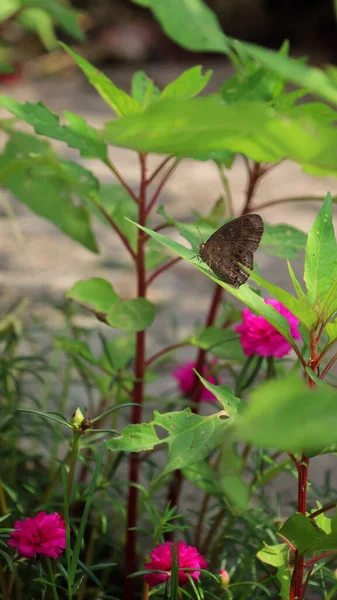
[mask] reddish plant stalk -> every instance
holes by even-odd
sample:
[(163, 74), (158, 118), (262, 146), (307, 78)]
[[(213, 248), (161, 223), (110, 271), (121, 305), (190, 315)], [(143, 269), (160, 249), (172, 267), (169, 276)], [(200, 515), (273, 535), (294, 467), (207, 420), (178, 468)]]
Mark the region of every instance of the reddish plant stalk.
[[(132, 453), (130, 457), (128, 483), (129, 481), (127, 508), (127, 523), (125, 563), (126, 577), (137, 570), (136, 531), (137, 519), (138, 490), (137, 486), (139, 478), (139, 457), (137, 453)], [(132, 407), (131, 423), (136, 424), (141, 422), (142, 414), (143, 392), (145, 369), (145, 349), (146, 329), (136, 333), (136, 351), (134, 375), (135, 375), (135, 381), (133, 393), (133, 401), (138, 404)], [(138, 229), (138, 238), (136, 262), (137, 268), (137, 280), (138, 290), (137, 297), (143, 299), (146, 295), (145, 259), (144, 244), (146, 235), (142, 230)], [(141, 172), (141, 181), (138, 206), (139, 206), (138, 223), (144, 227), (146, 220), (146, 155), (140, 154)], [(136, 579), (126, 579), (125, 585), (124, 596), (124, 600), (133, 600), (135, 596), (135, 587)]]

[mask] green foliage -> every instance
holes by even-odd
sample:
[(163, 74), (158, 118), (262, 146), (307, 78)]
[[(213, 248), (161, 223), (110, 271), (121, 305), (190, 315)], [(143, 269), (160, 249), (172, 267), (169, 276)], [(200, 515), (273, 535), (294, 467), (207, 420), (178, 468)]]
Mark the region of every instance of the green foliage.
[(197, 95), (205, 88), (211, 77), (213, 72), (212, 70), (209, 70), (202, 76), (202, 66), (195, 66), (182, 73), (177, 79), (167, 85), (161, 93), (161, 98), (168, 97), (176, 97), (188, 99)]
[(321, 451), (325, 446), (336, 443), (336, 427), (337, 415), (335, 410), (337, 397), (335, 389), (322, 383), (315, 389), (309, 390), (307, 384), (296, 376), (290, 376), (281, 380), (269, 381), (256, 388), (251, 395), (251, 401), (238, 426), (237, 435), (238, 439), (264, 447), (276, 448), (288, 451), (301, 450), (305, 448), (306, 453)]
[(154, 0), (131, 0), (142, 6), (150, 8), (166, 34), (174, 40), (178, 44), (190, 50), (200, 50), (224, 53), (227, 53), (229, 49), (229, 43), (222, 30), (215, 14), (202, 0), (170, 0), (170, 2), (165, 2)]
[(146, 298), (138, 298), (130, 300), (124, 300), (119, 297), (114, 290), (111, 284), (102, 278), (93, 278), (86, 281), (78, 281), (67, 294), (68, 298), (77, 302), (92, 311), (97, 317), (100, 320), (115, 328), (119, 328), (131, 332), (140, 331), (150, 326), (155, 316), (155, 308)]
[[(152, 449), (159, 445), (168, 444), (168, 455), (165, 467), (160, 474), (160, 478), (174, 470), (183, 468), (192, 464), (209, 455), (212, 450), (218, 446), (228, 427), (229, 421), (223, 411), (207, 417), (203, 417), (192, 413), (190, 409), (163, 414), (154, 410), (154, 420), (148, 423), (129, 425), (125, 428), (120, 436), (108, 442), (107, 447), (111, 450), (117, 451), (138, 452)], [(155, 426), (163, 428), (167, 433), (167, 437), (158, 436)]]
[(319, 303), (336, 280), (337, 276), (337, 248), (332, 219), (332, 199), (330, 194), (328, 193), (322, 205), (318, 215), (313, 224), (308, 237), (304, 275), (305, 283), (306, 281), (308, 299), (312, 305)]

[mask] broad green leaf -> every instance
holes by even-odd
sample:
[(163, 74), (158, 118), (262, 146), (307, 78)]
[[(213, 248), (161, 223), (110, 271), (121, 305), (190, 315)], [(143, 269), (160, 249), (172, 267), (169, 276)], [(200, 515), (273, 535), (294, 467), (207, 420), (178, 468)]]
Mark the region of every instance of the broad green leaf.
[(329, 322), (326, 324), (325, 329), (328, 335), (330, 343), (337, 339), (337, 319), (333, 319), (335, 320), (331, 322)]
[(252, 159), (261, 162), (277, 162), (286, 157), (293, 159), (302, 164), (325, 168), (327, 172), (336, 174), (337, 169), (333, 151), (337, 143), (337, 130), (331, 125), (323, 126), (301, 112), (301, 106), (287, 110), (283, 113), (262, 102), (239, 101), (232, 105), (225, 104), (219, 95), (187, 99), (179, 98), (161, 98), (141, 114), (133, 115), (107, 123), (101, 135), (104, 140), (115, 145), (143, 152), (155, 152), (190, 157), (211, 152), (225, 151), (235, 153), (239, 152)]
[(306, 249), (304, 276), (309, 302), (313, 305), (324, 297), (337, 278), (337, 247), (332, 220), (332, 199), (330, 193), (328, 193), (313, 224), (309, 233)]
[(260, 248), (264, 250), (267, 254), (284, 258), (296, 258), (298, 255), (298, 251), (305, 250), (307, 235), (303, 232), (296, 228), (291, 226), (282, 224), (278, 225), (272, 225), (265, 223), (264, 233), (261, 242)]
[(107, 316), (107, 323), (113, 327), (122, 329), (130, 332), (135, 331), (142, 331), (151, 325), (155, 317), (155, 307), (150, 301), (144, 298), (135, 298), (137, 299), (126, 300), (122, 301), (114, 306)]
[[(126, 368), (135, 355), (135, 341), (134, 336), (123, 334), (123, 335), (114, 337), (111, 339), (106, 341), (106, 346), (110, 356), (112, 365), (116, 371)], [(106, 355), (103, 350), (100, 360), (105, 364), (108, 365), (108, 361)]]
[(68, 54), (70, 54), (86, 76), (91, 84), (93, 85), (103, 99), (114, 111), (119, 116), (123, 116), (141, 112), (141, 106), (137, 101), (115, 85), (111, 80), (82, 57), (74, 51), (64, 44), (60, 42), (61, 45)]
[(289, 548), (287, 544), (284, 543), (271, 546), (266, 544), (265, 544), (263, 549), (258, 552), (256, 556), (261, 561), (274, 567), (278, 567), (289, 564), (288, 563)]
[[(310, 67), (295, 59), (284, 56), (282, 56), (277, 52), (248, 43), (242, 43), (248, 55), (252, 57), (271, 71), (280, 75), (287, 80), (312, 92), (337, 106), (337, 89), (335, 83), (331, 77), (321, 69)], [(234, 49), (236, 43), (234, 41)]]
[(307, 551), (312, 551), (317, 548), (321, 549), (326, 548), (325, 543), (330, 544), (333, 536), (327, 535), (316, 527), (312, 519), (310, 519), (302, 514), (298, 513), (288, 518), (279, 532), (295, 546), (300, 554)]
[(281, 333), (295, 349), (296, 345), (290, 334), (288, 321), (283, 317), (269, 305), (265, 304), (262, 298), (252, 291), (248, 284), (244, 284), (238, 290), (216, 278), (208, 267), (203, 266), (199, 258), (195, 256), (195, 252), (176, 242), (168, 237), (141, 226), (135, 223), (135, 225), (147, 233), (151, 237), (171, 250), (182, 258), (189, 261), (192, 266), (200, 271), (226, 290), (232, 295), (257, 312), (261, 315)]
[(181, 46), (190, 50), (195, 50), (227, 53), (229, 49), (229, 42), (222, 30), (215, 14), (202, 0), (133, 0), (137, 3), (150, 8), (166, 34)]
[[(73, 121), (77, 124), (72, 126), (60, 125), (58, 116), (53, 113), (41, 103), (34, 104), (29, 102), (23, 104), (8, 96), (4, 95), (0, 95), (0, 106), (6, 109), (19, 119), (31, 125), (37, 134), (45, 136), (62, 141), (72, 148), (78, 149), (84, 158), (99, 158), (104, 161), (107, 157), (107, 151), (106, 144), (97, 138), (97, 131), (93, 128), (87, 125), (84, 119), (73, 114)], [(73, 113), (67, 113), (68, 115)]]
[(67, 292), (66, 297), (71, 300), (75, 301), (92, 311), (98, 313), (108, 314), (114, 305), (118, 303), (120, 299), (109, 282), (102, 278), (95, 277), (88, 280), (77, 281), (72, 288)]
[(303, 303), (307, 302), (307, 300), (304, 291), (303, 291), (301, 286), (296, 277), (291, 265), (289, 261), (287, 261), (288, 266), (288, 270), (295, 290), (298, 296), (299, 300)]
[(0, 6), (0, 23), (4, 21), (9, 18), (19, 10), (21, 6), (21, 1), (19, 0), (2, 0)]
[(141, 106), (146, 108), (153, 100), (157, 99), (160, 95), (160, 91), (154, 84), (154, 83), (147, 75), (144, 71), (136, 71), (132, 77), (132, 81), (131, 88), (133, 97)]
[(43, 10), (49, 14), (53, 18), (54, 22), (58, 25), (67, 33), (72, 37), (78, 40), (84, 40), (85, 36), (78, 23), (78, 19), (79, 13), (72, 9), (68, 8), (59, 0), (36, 0), (21, 0), (22, 6), (35, 7)]
[(241, 417), (237, 427), (237, 439), (265, 447), (288, 451), (292, 450), (316, 452), (337, 441), (337, 393), (335, 389), (323, 384), (311, 390), (296, 374), (285, 379), (266, 382), (252, 392), (248, 408)]
[(199, 94), (207, 85), (212, 75), (213, 71), (209, 70), (203, 75), (201, 66), (194, 66), (181, 74), (178, 78), (167, 85), (161, 93), (161, 97), (179, 97), (189, 99)]
[(304, 302), (302, 302), (290, 294), (290, 293), (275, 285), (270, 283), (259, 276), (256, 273), (252, 272), (251, 277), (258, 285), (267, 289), (270, 293), (293, 313), (308, 330), (317, 322), (317, 316), (313, 309)]
[(216, 385), (212, 384), (198, 374), (197, 374), (204, 387), (214, 394), (214, 395), (219, 401), (222, 404), (223, 408), (227, 413), (229, 417), (233, 420), (236, 418), (237, 414), (242, 412), (246, 408), (246, 403), (240, 398), (236, 397), (228, 386), (224, 385)]
[[(191, 409), (163, 414), (154, 410), (154, 420), (147, 424), (128, 425), (123, 431), (121, 435), (108, 442), (108, 449), (117, 451), (138, 452), (146, 450), (150, 450), (159, 445), (168, 444), (168, 456), (166, 464), (159, 477), (161, 477), (174, 470), (181, 469), (201, 460), (220, 444), (226, 434), (230, 419), (226, 418), (224, 411), (205, 417), (191, 413)], [(167, 433), (166, 437), (156, 435), (156, 427), (163, 428)]]
[(53, 21), (51, 16), (45, 10), (38, 8), (28, 8), (19, 13), (17, 20), (22, 26), (38, 35), (41, 41), (48, 51), (52, 51), (57, 45), (57, 39), (54, 32)]
[(96, 194), (98, 189), (98, 183), (95, 177), (80, 165), (66, 161), (59, 161), (52, 151), (48, 143), (22, 133), (14, 132), (11, 137), (0, 159), (0, 183), (8, 189), (21, 201), (37, 214), (45, 218), (56, 226), (67, 235), (93, 252), (99, 252), (91, 228), (90, 217), (87, 207), (78, 205), (78, 200), (87, 201), (92, 194)]
[(244, 356), (243, 351), (237, 334), (232, 330), (226, 330), (213, 326), (203, 330), (191, 339), (191, 343), (203, 349), (221, 359), (243, 362)]
[(78, 281), (67, 293), (67, 298), (75, 301), (92, 311), (96, 315), (99, 320), (102, 320), (112, 327), (121, 329), (131, 332), (140, 331), (151, 325), (155, 315), (155, 309), (152, 303), (143, 298), (139, 298), (130, 300), (124, 300), (119, 297), (114, 290), (111, 284), (102, 278), (93, 278), (86, 281)]

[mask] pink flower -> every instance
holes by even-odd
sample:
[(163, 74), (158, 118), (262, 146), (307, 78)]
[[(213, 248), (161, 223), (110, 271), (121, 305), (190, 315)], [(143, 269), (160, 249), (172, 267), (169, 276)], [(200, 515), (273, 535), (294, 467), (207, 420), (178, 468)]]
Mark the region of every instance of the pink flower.
[[(195, 580), (199, 580), (200, 574), (200, 569), (207, 569), (207, 563), (203, 556), (198, 551), (194, 546), (187, 546), (185, 542), (180, 542), (175, 545), (176, 558), (179, 568), (178, 578), (180, 586), (184, 586), (189, 581), (187, 573)], [(172, 554), (172, 542), (166, 542), (157, 546), (151, 553), (151, 561), (144, 566), (149, 570), (155, 569), (165, 571), (167, 573), (155, 573), (144, 575), (145, 579), (151, 588), (168, 580), (171, 576)], [(184, 569), (194, 569), (185, 572)]]
[[(264, 357), (273, 356), (277, 358), (282, 358), (290, 352), (291, 346), (289, 342), (270, 324), (261, 316), (254, 315), (249, 309), (245, 309), (242, 314), (243, 318), (243, 323), (235, 327), (236, 332), (240, 334), (240, 341), (246, 356), (250, 356), (254, 354)], [(290, 327), (291, 336), (296, 339), (301, 338), (298, 328), (299, 320), (280, 302), (275, 299), (265, 299), (265, 303), (269, 304), (288, 320)]]
[(11, 538), (8, 542), (8, 546), (17, 547), (20, 555), (26, 558), (34, 558), (37, 553), (56, 559), (63, 551), (66, 546), (66, 538), (65, 523), (62, 517), (58, 513), (48, 514), (44, 512), (40, 512), (33, 518), (28, 517), (22, 521), (18, 520), (15, 524), (15, 531), (11, 532)]
[[(193, 369), (196, 367), (196, 363), (192, 361), (186, 363), (174, 370), (172, 374), (174, 378), (178, 381), (178, 385), (180, 390), (184, 395), (189, 396), (193, 388), (195, 376)], [(203, 386), (202, 389), (200, 399), (206, 402), (216, 402), (216, 399), (213, 393), (208, 390)], [(215, 378), (211, 375), (207, 376), (208, 371), (208, 367), (206, 365), (203, 371), (202, 375), (209, 383), (216, 384)]]

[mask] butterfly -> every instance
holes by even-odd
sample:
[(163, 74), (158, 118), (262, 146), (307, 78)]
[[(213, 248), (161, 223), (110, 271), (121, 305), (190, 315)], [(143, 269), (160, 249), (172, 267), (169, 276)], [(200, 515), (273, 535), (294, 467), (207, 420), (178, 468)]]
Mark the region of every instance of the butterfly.
[(257, 214), (247, 214), (239, 217), (221, 226), (218, 230), (214, 232), (206, 242), (201, 244), (199, 248), (199, 256), (211, 269), (218, 278), (237, 289), (248, 280), (249, 274), (241, 265), (253, 270), (254, 253), (259, 246), (264, 230), (264, 226), (262, 218)]

